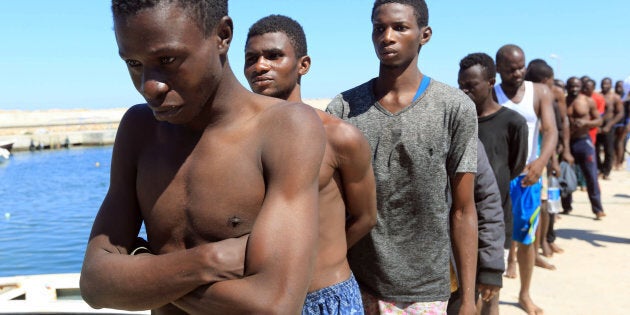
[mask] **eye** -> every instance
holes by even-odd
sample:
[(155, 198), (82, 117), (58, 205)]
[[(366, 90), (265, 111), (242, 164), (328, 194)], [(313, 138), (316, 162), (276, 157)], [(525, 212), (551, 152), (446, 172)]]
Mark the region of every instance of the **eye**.
[(395, 25), (394, 30), (401, 32), (406, 30), (407, 28), (407, 27), (400, 25), (397, 26), (396, 27)]
[(128, 60), (124, 60), (127, 65), (127, 66), (132, 68), (141, 66), (141, 63), (139, 61), (130, 59), (126, 59)]
[(174, 62), (175, 61), (175, 57), (160, 57), (160, 63), (163, 64), (170, 64)]
[(281, 53), (270, 53), (267, 57), (266, 59), (271, 60), (276, 60), (283, 56), (282, 55)]

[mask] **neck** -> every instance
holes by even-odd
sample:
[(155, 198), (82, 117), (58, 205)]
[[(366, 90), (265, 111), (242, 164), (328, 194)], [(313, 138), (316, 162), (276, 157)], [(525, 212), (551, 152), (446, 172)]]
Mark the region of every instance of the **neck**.
[(501, 83), (501, 88), (506, 96), (511, 99), (512, 98), (516, 95), (521, 87), (524, 87), (524, 82), (523, 80), (523, 84), (517, 85), (519, 86), (512, 85), (508, 85), (504, 82)]
[(417, 56), (412, 61), (404, 65), (396, 67), (389, 67), (381, 64), (379, 70), (379, 75), (376, 81), (374, 93), (378, 99), (391, 92), (414, 91), (417, 89), (423, 77), (423, 75), (417, 66)]
[(296, 84), (292, 91), (290, 93), (287, 97), (280, 97), (290, 102), (302, 102), (301, 93), (301, 89), (300, 84)]
[(501, 109), (501, 105), (494, 101), (492, 97), (488, 97), (483, 102), (483, 103), (477, 106), (476, 107), (478, 117), (483, 117), (488, 116), (495, 113), (496, 112)]
[[(227, 58), (223, 64), (221, 77), (213, 94), (208, 99), (204, 107), (196, 118), (186, 125), (190, 128), (197, 130), (202, 130), (212, 125), (215, 125), (226, 119), (230, 119), (231, 115), (241, 110), (241, 106), (237, 104), (245, 104), (245, 100), (248, 96), (248, 92), (240, 83), (232, 71)], [(241, 102), (234, 102), (235, 98), (237, 100), (244, 100)]]

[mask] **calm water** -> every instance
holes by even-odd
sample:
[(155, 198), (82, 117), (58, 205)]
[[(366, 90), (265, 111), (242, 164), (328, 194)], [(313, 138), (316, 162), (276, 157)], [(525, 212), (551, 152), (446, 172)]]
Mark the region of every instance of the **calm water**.
[(0, 165), (0, 276), (8, 276), (30, 274), (79, 272), (93, 220), (108, 189), (110, 164), (112, 146), (100, 147), (73, 148), (68, 150), (60, 150), (29, 152), (16, 152), (9, 161)]

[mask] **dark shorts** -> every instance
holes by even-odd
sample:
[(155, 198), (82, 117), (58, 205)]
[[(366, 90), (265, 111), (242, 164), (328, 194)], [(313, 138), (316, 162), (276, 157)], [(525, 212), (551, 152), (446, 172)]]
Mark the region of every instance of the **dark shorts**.
[(302, 315), (314, 315), (319, 314), (324, 315), (341, 314), (339, 315), (352, 314), (364, 314), (360, 290), (355, 278), (352, 274), (349, 279), (345, 281), (307, 294), (302, 312)]

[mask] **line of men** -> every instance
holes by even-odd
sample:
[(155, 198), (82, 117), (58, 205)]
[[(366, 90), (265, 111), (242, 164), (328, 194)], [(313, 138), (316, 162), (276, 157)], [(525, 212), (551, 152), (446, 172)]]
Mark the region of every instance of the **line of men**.
[[(496, 67), (486, 54), (472, 54), (461, 60), (459, 76), (460, 91), (427, 76), (418, 67), (419, 51), (433, 36), (424, 0), (375, 0), (372, 12), (372, 39), (379, 62), (379, 76), (336, 96), (323, 113), (301, 103), (300, 82), (311, 66), (302, 26), (288, 17), (273, 15), (261, 19), (249, 29), (245, 50), (245, 74), (253, 94), (238, 83), (226, 58), (233, 34), (233, 22), (227, 12), (227, 0), (175, 1), (112, 0), (114, 28), (120, 56), (126, 64), (135, 87), (148, 103), (131, 107), (121, 122), (113, 151), (110, 187), (93, 225), (81, 274), (81, 293), (90, 306), (134, 310), (151, 309), (153, 314), (239, 314), (248, 313), (299, 314), (475, 314), (478, 308), (485, 314), (497, 314), (504, 262), (504, 250), (517, 240), (516, 254), (521, 278), (520, 304), (529, 314), (542, 314), (542, 309), (533, 303), (529, 291), (536, 252), (534, 241), (540, 212), (543, 171), (556, 151), (558, 135), (552, 104), (553, 94), (546, 85), (525, 81), (525, 56), (519, 46), (507, 45), (498, 50)], [(567, 110), (569, 120), (586, 121), (587, 112)], [(147, 241), (137, 239), (142, 222), (146, 225)], [(495, 85), (496, 70), (503, 81)], [(581, 107), (570, 98), (573, 108)]]

